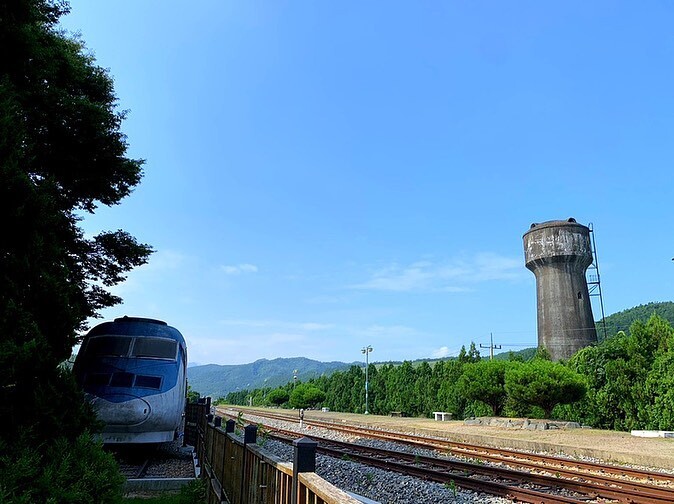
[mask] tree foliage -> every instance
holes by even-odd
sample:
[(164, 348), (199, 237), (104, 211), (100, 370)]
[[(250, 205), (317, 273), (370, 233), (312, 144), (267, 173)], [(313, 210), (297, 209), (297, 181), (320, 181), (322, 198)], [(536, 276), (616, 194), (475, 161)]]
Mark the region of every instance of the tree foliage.
[(9, 48), (0, 59), (0, 210), (6, 226), (5, 239), (0, 241), (0, 370), (0, 416), (3, 424), (0, 439), (9, 449), (19, 440), (32, 443), (39, 454), (47, 454), (55, 441), (55, 424), (61, 437), (74, 442), (91, 423), (92, 413), (86, 408), (69, 372), (59, 364), (68, 358), (88, 318), (95, 317), (99, 310), (121, 301), (106, 289), (120, 282), (132, 267), (145, 263), (152, 250), (121, 230), (104, 232), (92, 238), (86, 237), (79, 225), (82, 215), (93, 212), (99, 204), (115, 205), (125, 197), (140, 180), (142, 161), (126, 158), (127, 142), (120, 129), (124, 114), (117, 110), (112, 80), (107, 71), (97, 66), (82, 42), (65, 35), (57, 26), (58, 19), (70, 9), (65, 1), (52, 0), (17, 0), (0, 4), (0, 47)]
[(510, 365), (505, 374), (505, 390), (510, 401), (512, 401), (514, 410), (528, 413), (532, 407), (539, 407), (543, 410), (544, 418), (551, 418), (553, 409), (559, 404), (573, 403), (583, 398), (586, 391), (586, 386), (583, 378), (577, 373), (558, 363), (554, 363), (547, 360), (537, 359), (529, 362)]
[(289, 404), (292, 408), (300, 409), (301, 408), (305, 409), (314, 407), (322, 402), (325, 398), (325, 393), (313, 384), (308, 383), (296, 386), (290, 395)]
[(269, 403), (273, 405), (279, 406), (287, 402), (290, 397), (287, 391), (282, 389), (274, 389), (267, 394), (266, 398)]
[(493, 415), (500, 415), (506, 402), (505, 379), (505, 374), (509, 364), (507, 361), (493, 360), (486, 360), (473, 363), (465, 367), (463, 372), (459, 379), (457, 384), (458, 392), (471, 401), (479, 401), (484, 403), (490, 407)]

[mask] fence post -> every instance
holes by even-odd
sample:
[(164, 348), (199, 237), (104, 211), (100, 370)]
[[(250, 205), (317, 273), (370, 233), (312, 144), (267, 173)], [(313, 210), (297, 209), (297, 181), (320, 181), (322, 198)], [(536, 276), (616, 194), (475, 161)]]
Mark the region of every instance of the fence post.
[(226, 425), (225, 430), (226, 433), (233, 433), (235, 429), (236, 422), (234, 420), (230, 419), (225, 422)]
[(241, 502), (244, 503), (243, 496), (244, 498), (244, 483), (247, 475), (246, 472), (246, 462), (248, 458), (247, 453), (247, 444), (256, 444), (257, 430), (257, 426), (249, 424), (244, 427), (244, 438), (243, 455), (242, 474), (240, 486), (240, 490)]
[(293, 477), (291, 497), (291, 504), (297, 504), (299, 493), (299, 473), (310, 472), (315, 472), (316, 466), (316, 450), (318, 443), (310, 438), (303, 437), (293, 441), (294, 450), (293, 459)]
[[(226, 502), (225, 483), (225, 477), (226, 467), (228, 463), (227, 459), (227, 455), (228, 433), (233, 433), (235, 428), (235, 421), (231, 419), (225, 421), (225, 432), (223, 444), (222, 455), (222, 462), (221, 489), (220, 502)], [(221, 427), (222, 423), (222, 418), (217, 417), (215, 422), (218, 422), (218, 427)]]
[(249, 424), (244, 427), (244, 444), (256, 444), (257, 429), (256, 425)]
[(215, 459), (215, 449), (216, 429), (221, 427), (222, 422), (222, 418), (216, 415), (213, 420), (213, 427), (211, 439), (211, 460), (212, 458), (211, 466), (215, 465), (213, 462)]

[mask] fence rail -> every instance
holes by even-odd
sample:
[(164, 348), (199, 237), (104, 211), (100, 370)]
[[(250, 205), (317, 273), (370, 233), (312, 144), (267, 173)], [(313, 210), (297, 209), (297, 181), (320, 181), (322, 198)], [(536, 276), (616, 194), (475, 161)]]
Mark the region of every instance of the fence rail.
[(235, 434), (236, 422), (230, 419), (223, 423), (222, 418), (211, 414), (211, 398), (203, 398), (197, 403), (187, 404), (185, 442), (194, 444), (201, 477), (207, 480), (207, 504), (361, 504), (358, 500), (323, 479), (315, 473), (316, 461), (316, 442), (307, 438), (301, 438), (293, 442), (294, 448), (293, 463), (284, 462), (257, 444), (257, 425), (246, 425), (243, 429), (243, 440)]

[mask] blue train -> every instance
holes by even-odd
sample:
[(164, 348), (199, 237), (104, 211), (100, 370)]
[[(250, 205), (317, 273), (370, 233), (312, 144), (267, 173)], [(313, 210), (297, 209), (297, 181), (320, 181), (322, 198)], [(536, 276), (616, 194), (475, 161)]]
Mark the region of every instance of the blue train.
[(185, 340), (178, 330), (158, 320), (125, 316), (96, 326), (86, 335), (76, 358), (73, 371), (99, 418), (105, 425), (102, 434), (102, 443), (160, 443), (174, 440), (178, 434), (183, 419), (187, 389), (186, 375), (187, 357)]

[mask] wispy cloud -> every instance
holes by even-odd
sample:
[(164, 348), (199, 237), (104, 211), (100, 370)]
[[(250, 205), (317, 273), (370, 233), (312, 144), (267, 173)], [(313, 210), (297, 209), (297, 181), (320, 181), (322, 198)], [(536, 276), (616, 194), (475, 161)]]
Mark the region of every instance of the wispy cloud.
[(287, 331), (318, 331), (331, 329), (335, 326), (332, 324), (327, 324), (312, 322), (292, 322), (273, 320), (257, 320), (235, 319), (220, 320), (220, 324), (228, 326), (236, 326), (250, 328), (269, 328)]
[(249, 273), (257, 273), (259, 268), (255, 265), (247, 263), (243, 263), (236, 265), (222, 265), (220, 268), (225, 274), (230, 275), (237, 275)]
[(402, 292), (426, 292), (430, 291), (451, 292), (463, 292), (472, 290), (475, 283), (488, 281), (507, 280), (514, 280), (523, 275), (523, 267), (521, 259), (510, 258), (491, 253), (480, 253), (469, 260), (459, 259), (440, 262), (420, 261), (404, 266), (394, 263), (373, 272), (368, 280), (360, 283), (349, 285), (350, 289)]
[(443, 346), (435, 350), (431, 353), (432, 358), (442, 358), (446, 357), (450, 355), (450, 350), (447, 346)]

